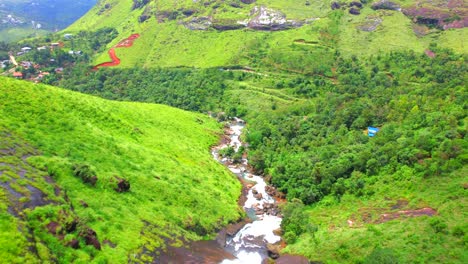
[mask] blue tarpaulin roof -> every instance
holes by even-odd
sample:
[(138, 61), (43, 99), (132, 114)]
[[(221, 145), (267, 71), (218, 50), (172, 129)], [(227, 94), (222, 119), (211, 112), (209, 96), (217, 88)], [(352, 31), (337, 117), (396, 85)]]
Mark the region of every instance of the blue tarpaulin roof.
[(375, 134), (379, 131), (379, 128), (373, 127), (368, 127), (368, 136), (372, 137), (376, 135)]

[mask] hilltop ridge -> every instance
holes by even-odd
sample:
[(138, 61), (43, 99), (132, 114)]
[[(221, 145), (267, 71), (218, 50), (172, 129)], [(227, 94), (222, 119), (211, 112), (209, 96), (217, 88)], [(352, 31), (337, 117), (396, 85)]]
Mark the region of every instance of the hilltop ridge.
[[(442, 47), (449, 47), (461, 52), (467, 52), (467, 47), (463, 44), (468, 41), (466, 32), (467, 8), (466, 4), (452, 1), (450, 5), (433, 2), (426, 2), (419, 8), (414, 1), (379, 1), (367, 2), (345, 1), (341, 2), (327, 1), (191, 1), (129, 1), (109, 0), (100, 2), (83, 17), (68, 28), (66, 32), (112, 27), (118, 30), (119, 36), (110, 44), (109, 48), (120, 40), (134, 33), (141, 33), (141, 39), (136, 43), (134, 48), (117, 51), (119, 57), (123, 58), (121, 67), (141, 66), (148, 67), (172, 67), (176, 66), (205, 67), (236, 65), (251, 66), (263, 68), (282, 68), (297, 70), (293, 63), (298, 60), (304, 63), (304, 57), (326, 60), (332, 54), (336, 52), (344, 53), (348, 56), (355, 55), (368, 56), (382, 51), (405, 50), (423, 51), (428, 48), (430, 43), (436, 43)], [(107, 54), (103, 53), (95, 59), (96, 64), (107, 61)], [(439, 20), (432, 17), (436, 11), (442, 14)], [(426, 15), (423, 10), (434, 10)]]

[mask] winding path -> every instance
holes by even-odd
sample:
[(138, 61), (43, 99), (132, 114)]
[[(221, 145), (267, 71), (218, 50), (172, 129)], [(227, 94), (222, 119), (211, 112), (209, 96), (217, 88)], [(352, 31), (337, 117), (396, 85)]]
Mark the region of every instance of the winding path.
[(140, 37), (140, 34), (132, 34), (127, 38), (122, 40), (108, 51), (108, 53), (112, 61), (99, 64), (93, 67), (93, 70), (97, 70), (101, 67), (108, 67), (117, 66), (120, 64), (121, 60), (117, 56), (115, 50), (117, 48), (127, 48), (131, 47), (136, 39)]

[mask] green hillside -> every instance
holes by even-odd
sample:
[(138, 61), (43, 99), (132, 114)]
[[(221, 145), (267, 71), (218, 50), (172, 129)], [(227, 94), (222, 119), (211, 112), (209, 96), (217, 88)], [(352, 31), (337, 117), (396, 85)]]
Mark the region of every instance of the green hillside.
[[(428, 48), (430, 43), (436, 43), (442, 47), (448, 47), (460, 52), (466, 52), (468, 39), (466, 28), (441, 30), (445, 25), (439, 25), (415, 23), (411, 16), (397, 10), (373, 9), (373, 3), (365, 1), (357, 16), (349, 13), (351, 1), (340, 2), (341, 8), (332, 10), (331, 1), (306, 1), (302, 0), (278, 1), (249, 1), (255, 3), (247, 4), (242, 3), (247, 1), (136, 1), (137, 5), (130, 1), (107, 0), (102, 1), (83, 17), (65, 31), (72, 32), (83, 30), (93, 30), (104, 27), (113, 27), (119, 31), (119, 35), (109, 47), (133, 33), (140, 33), (141, 37), (131, 49), (117, 49), (117, 53), (122, 59), (122, 66), (167, 67), (181, 66), (210, 67), (232, 65), (247, 65), (259, 68), (275, 68), (304, 71), (303, 65), (311, 61), (324, 60), (337, 51), (347, 55), (362, 55), (366, 56), (394, 50), (405, 50), (409, 49), (420, 52)], [(259, 13), (255, 7), (268, 7), (267, 16), (281, 18), (303, 24), (298, 27), (289, 25), (289, 29), (277, 31), (267, 27), (261, 29), (241, 26), (242, 21), (252, 21)], [(432, 7), (448, 11), (446, 21), (462, 21), (467, 9), (463, 4), (453, 10), (436, 2), (427, 2)], [(413, 1), (393, 1), (405, 9), (412, 10)], [(95, 64), (108, 60), (108, 56), (105, 52), (96, 58)], [(318, 67), (310, 66), (306, 73)]]
[(220, 128), (216, 122), (205, 115), (190, 113), (166, 106), (153, 104), (114, 102), (53, 87), (0, 77), (0, 180), (0, 256), (3, 262), (11, 263), (78, 262), (120, 263), (148, 260), (152, 257), (144, 255), (166, 245), (166, 241), (176, 242), (181, 238), (196, 240), (212, 235), (216, 229), (238, 218), (240, 213), (236, 203), (240, 189), (238, 181), (210, 156), (209, 147), (217, 142)]

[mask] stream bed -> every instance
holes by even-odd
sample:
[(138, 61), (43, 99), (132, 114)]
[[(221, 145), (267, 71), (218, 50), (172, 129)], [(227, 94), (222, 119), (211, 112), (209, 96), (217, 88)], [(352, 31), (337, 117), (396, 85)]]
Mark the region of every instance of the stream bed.
[(284, 245), (279, 235), (282, 218), (278, 208), (278, 201), (284, 201), (284, 197), (271, 186), (267, 185), (263, 177), (254, 174), (245, 155), (239, 163), (234, 163), (232, 159), (222, 157), (219, 153), (224, 148), (232, 147), (237, 152), (242, 145), (240, 138), (246, 122), (235, 117), (225, 129), (225, 137), (220, 144), (212, 148), (213, 158), (220, 162), (238, 177), (243, 186), (242, 193), (238, 202), (244, 209), (248, 218), (240, 222), (228, 225), (219, 232), (216, 240), (187, 242), (183, 247), (168, 246), (166, 250), (159, 255), (155, 263), (174, 264), (197, 264), (201, 263), (212, 264), (260, 264), (267, 263), (269, 257), (275, 258), (275, 264), (309, 264), (308, 260), (302, 256), (286, 255), (279, 255), (279, 251)]
[(243, 157), (240, 163), (235, 163), (231, 160), (223, 157), (219, 155), (219, 150), (231, 146), (237, 152), (242, 144), (240, 137), (245, 124), (243, 120), (236, 118), (230, 122), (229, 129), (227, 133), (230, 138), (228, 142), (220, 145), (212, 149), (213, 157), (228, 167), (228, 169), (239, 177), (242, 182), (247, 185), (248, 190), (243, 207), (251, 221), (243, 226), (233, 237), (226, 237), (225, 249), (230, 253), (236, 257), (236, 259), (226, 259), (221, 262), (223, 264), (237, 263), (260, 264), (264, 259), (268, 258), (267, 244), (273, 244), (281, 242), (281, 238), (275, 231), (280, 229), (281, 219), (275, 199), (265, 190), (269, 189), (263, 177), (253, 174), (248, 164), (248, 160)]

